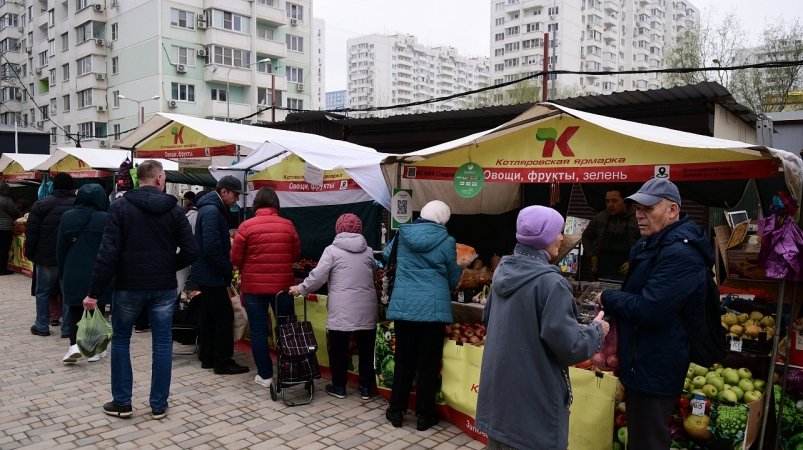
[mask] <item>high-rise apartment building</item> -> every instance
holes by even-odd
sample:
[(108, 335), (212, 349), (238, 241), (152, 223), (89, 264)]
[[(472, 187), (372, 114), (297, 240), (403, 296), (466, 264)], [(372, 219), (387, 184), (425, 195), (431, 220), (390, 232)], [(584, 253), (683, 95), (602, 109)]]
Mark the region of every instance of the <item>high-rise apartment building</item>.
[[(374, 34), (347, 40), (348, 88), (348, 107), (360, 109), (404, 104), (437, 98), (485, 87), (489, 82), (488, 57), (468, 57), (459, 55), (454, 47), (430, 47), (419, 44), (414, 36), (405, 34), (385, 35)], [(485, 104), (484, 93), (443, 101), (381, 111), (355, 114), (359, 116), (383, 116), (406, 113), (417, 113), (470, 108)]]
[(221, 120), (249, 117), (247, 121), (281, 121), (287, 112), (270, 106), (305, 109), (313, 103), (308, 83), (323, 85), (322, 78), (313, 77), (312, 0), (24, 0), (0, 1), (0, 44), (2, 75), (0, 90), (3, 101), (0, 122), (4, 124), (29, 124), (51, 133), (51, 145), (71, 145), (79, 135), (83, 147), (109, 147), (127, 131), (138, 127), (143, 113), (165, 111)]
[[(496, 84), (519, 79), (543, 70), (544, 54), (544, 33), (548, 33), (548, 66), (550, 70), (601, 71), (645, 70), (662, 68), (663, 53), (673, 45), (679, 35), (699, 21), (699, 10), (686, 0), (584, 0), (577, 1), (559, 0), (491, 0), (491, 82)], [(661, 87), (660, 74), (604, 75), (559, 74), (549, 76), (550, 97), (585, 94), (603, 94), (618, 91), (641, 89), (655, 89)], [(494, 92), (494, 102), (505, 101), (505, 92)], [(537, 77), (534, 82), (540, 85), (541, 79)]]

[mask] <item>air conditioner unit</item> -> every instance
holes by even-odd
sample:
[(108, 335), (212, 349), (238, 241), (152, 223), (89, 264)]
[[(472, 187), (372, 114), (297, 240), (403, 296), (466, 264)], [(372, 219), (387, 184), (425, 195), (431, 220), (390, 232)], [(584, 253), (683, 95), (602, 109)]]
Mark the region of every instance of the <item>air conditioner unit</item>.
[(98, 38), (98, 39), (95, 40), (97, 46), (103, 46), (105, 43), (103, 39)]
[(27, 46), (26, 48), (26, 52), (29, 54), (33, 53), (32, 52), (32, 46)]
[(105, 80), (105, 74), (101, 73), (96, 73), (96, 79), (99, 81)]
[(99, 142), (99, 146), (102, 148), (106, 148), (108, 146), (108, 142), (105, 140), (100, 140)]
[(37, 66), (35, 70), (36, 74), (41, 74), (42, 72), (42, 68)]
[(292, 26), (296, 26), (298, 24), (298, 20), (295, 18), (291, 18), (290, 21), (290, 25)]
[(19, 51), (21, 47), (21, 44), (19, 43), (14, 44), (14, 47), (13, 47), (15, 51)]
[(197, 21), (197, 25), (198, 29), (206, 29), (208, 26), (206, 20), (202, 18), (199, 18)]
[(101, 12), (103, 9), (103, 5), (101, 4), (94, 4), (93, 7), (96, 12)]
[(96, 105), (97, 112), (105, 112), (106, 110), (105, 106), (98, 105), (97, 107)]
[(207, 55), (207, 50), (202, 48), (197, 50), (197, 56), (202, 57), (206, 57)]
[(21, 33), (24, 33), (25, 29), (25, 28), (21, 26), (22, 27), (18, 27), (18, 31)]
[(304, 90), (304, 86), (303, 83), (297, 83), (297, 90), (298, 92), (302, 92)]
[(177, 101), (175, 100), (172, 100), (168, 101), (168, 106), (171, 108), (176, 108), (177, 106)]
[(21, 92), (17, 92), (16, 97), (17, 100), (21, 100), (22, 98), (22, 94)]
[(37, 121), (36, 123), (36, 127), (38, 128), (42, 128), (44, 125), (44, 121)]
[(176, 64), (176, 71), (179, 73), (186, 73), (187, 69), (185, 64)]

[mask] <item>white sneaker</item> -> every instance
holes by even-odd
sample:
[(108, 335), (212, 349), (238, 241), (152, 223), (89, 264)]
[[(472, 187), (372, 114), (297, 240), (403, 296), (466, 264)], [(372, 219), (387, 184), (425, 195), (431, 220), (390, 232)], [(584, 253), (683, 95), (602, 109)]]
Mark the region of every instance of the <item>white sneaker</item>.
[(75, 363), (78, 359), (82, 357), (77, 344), (75, 345), (71, 345), (63, 358), (62, 362), (66, 364)]
[(99, 354), (89, 358), (87, 361), (90, 362), (97, 362), (104, 358), (107, 354), (107, 350), (104, 350), (103, 352)]
[(257, 374), (254, 379), (255, 382), (260, 385), (266, 388), (270, 388), (270, 387), (272, 383), (272, 378), (269, 378), (265, 379), (261, 377)]

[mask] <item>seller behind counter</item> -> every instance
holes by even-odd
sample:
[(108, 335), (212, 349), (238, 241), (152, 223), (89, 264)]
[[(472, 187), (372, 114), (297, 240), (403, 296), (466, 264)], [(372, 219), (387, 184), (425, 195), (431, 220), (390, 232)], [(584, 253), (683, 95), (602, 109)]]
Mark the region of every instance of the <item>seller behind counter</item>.
[(614, 186), (606, 191), (605, 201), (606, 209), (598, 213), (589, 223), (582, 236), (582, 243), (591, 265), (591, 271), (594, 279), (605, 278), (621, 279), (627, 273), (626, 266), (631, 248), (636, 242), (640, 236), (634, 210), (624, 202), (624, 193), (622, 187)]

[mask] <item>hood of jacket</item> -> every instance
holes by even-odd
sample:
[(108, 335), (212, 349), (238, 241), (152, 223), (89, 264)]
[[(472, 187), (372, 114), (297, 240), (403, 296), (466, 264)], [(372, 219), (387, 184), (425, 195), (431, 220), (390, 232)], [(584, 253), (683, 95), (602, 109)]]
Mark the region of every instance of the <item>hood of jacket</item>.
[(714, 255), (712, 247), (704, 230), (688, 218), (690, 217), (684, 213), (680, 219), (657, 234), (643, 240), (643, 244), (636, 243), (639, 245), (643, 245), (648, 254), (653, 250), (657, 250), (661, 247), (673, 244), (681, 241), (696, 248), (703, 256), (707, 267), (713, 266), (714, 262)]
[(367, 242), (362, 234), (344, 232), (336, 235), (333, 244), (336, 247), (351, 253), (362, 253), (367, 247)]
[(199, 210), (205, 206), (213, 206), (217, 208), (222, 212), (226, 212), (225, 211), (224, 205), (220, 196), (215, 192), (209, 192), (200, 199), (196, 205)]
[(559, 272), (557, 266), (551, 265), (547, 259), (547, 254), (543, 251), (518, 243), (515, 248), (513, 254), (504, 256), (500, 261), (494, 273), (493, 291), (501, 298), (509, 298), (520, 288), (529, 283), (535, 278), (549, 272)]
[(407, 225), (401, 225), (399, 231), (399, 237), (406, 247), (420, 253), (427, 252), (433, 249), (449, 237), (446, 227), (436, 223), (427, 221), (425, 222), (415, 223)]
[(177, 204), (177, 200), (174, 196), (164, 194), (156, 188), (151, 186), (142, 186), (142, 187), (125, 193), (123, 197), (139, 209), (150, 214), (162, 214), (174, 208)]
[(106, 195), (103, 187), (97, 184), (87, 184), (78, 189), (74, 207), (90, 207), (100, 211), (107, 211), (107, 206)]

